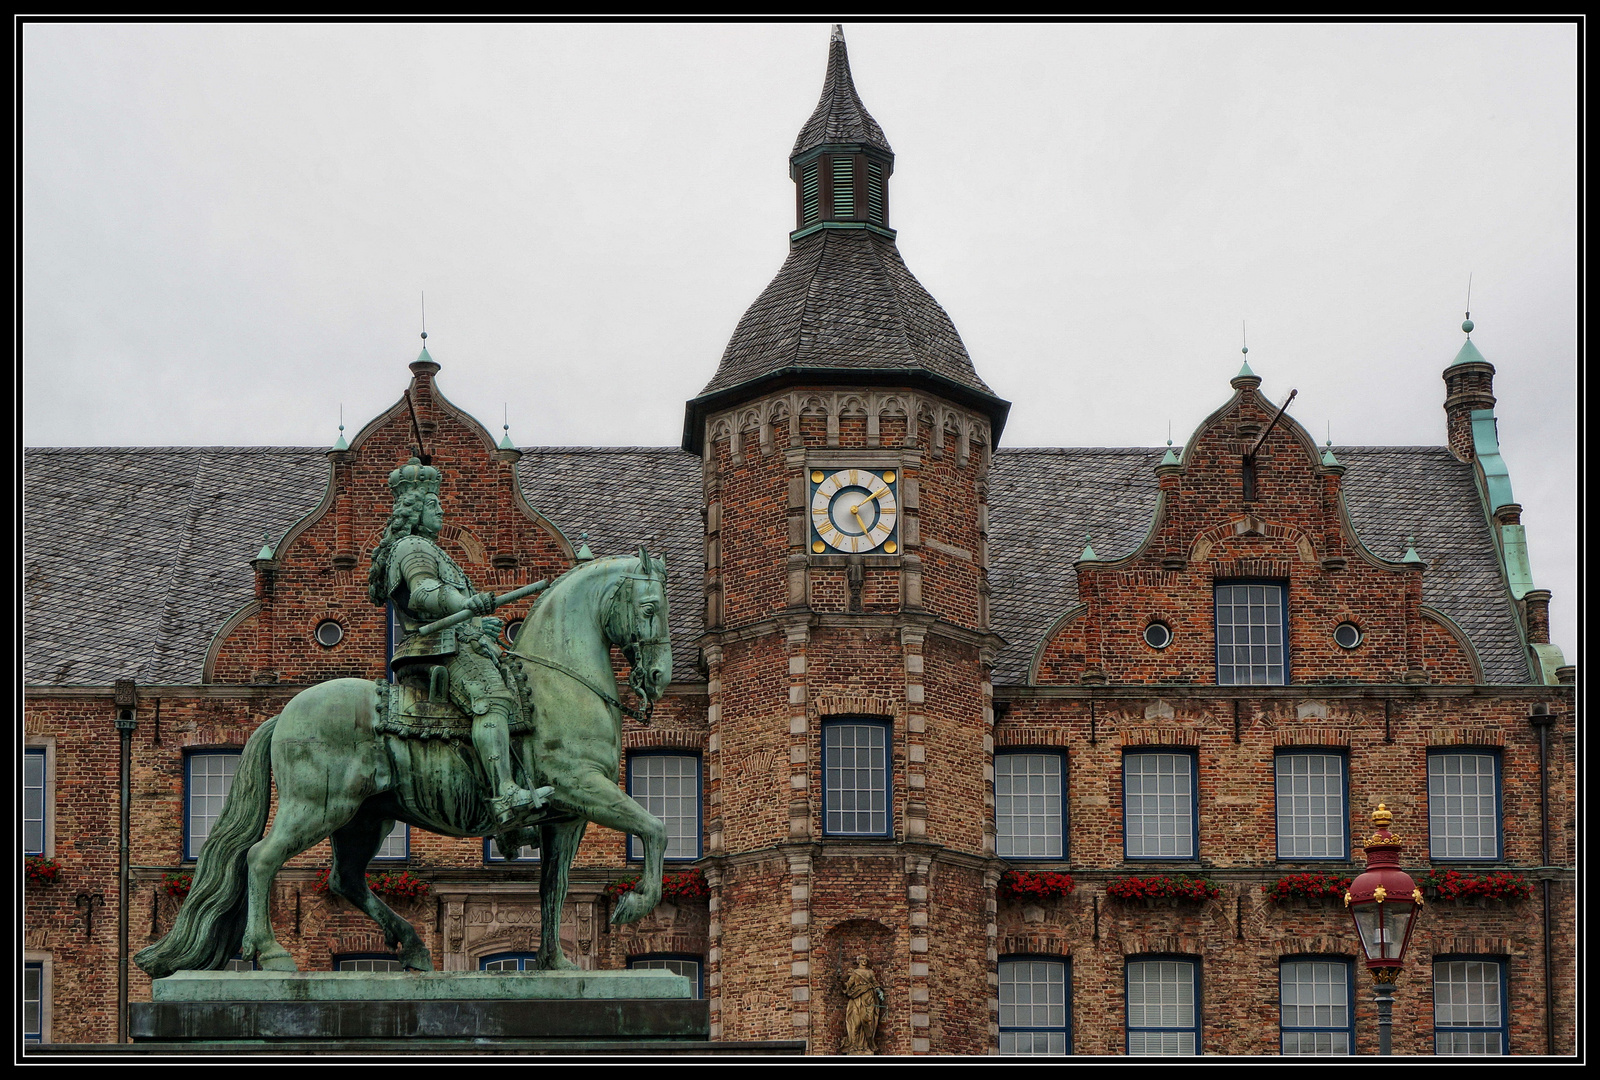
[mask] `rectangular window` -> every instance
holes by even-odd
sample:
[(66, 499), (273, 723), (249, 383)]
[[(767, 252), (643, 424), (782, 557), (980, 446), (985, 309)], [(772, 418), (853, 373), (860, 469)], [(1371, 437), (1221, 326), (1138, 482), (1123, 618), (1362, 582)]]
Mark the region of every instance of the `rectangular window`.
[(1336, 753), (1295, 751), (1277, 754), (1275, 795), (1277, 824), (1277, 857), (1281, 860), (1320, 859), (1344, 859), (1349, 858), (1344, 755)]
[(396, 821), (374, 857), (376, 859), (406, 859), (409, 855), (409, 826), (404, 822)]
[(1430, 855), (1433, 859), (1499, 860), (1501, 856), (1499, 800), (1498, 755), (1481, 750), (1449, 751), (1430, 751), (1428, 758), (1428, 788)]
[(1344, 959), (1299, 959), (1280, 963), (1280, 1014), (1281, 1046), (1283, 1055), (1350, 1055), (1353, 1042), (1353, 986), (1351, 961)]
[(46, 757), (44, 748), (29, 748), (24, 751), (23, 770), (23, 835), (25, 855), (41, 855), (45, 853), (45, 789)]
[(1001, 1055), (1014, 1056), (1063, 1055), (1071, 1052), (1070, 1011), (1069, 1003), (1070, 981), (1068, 964), (1058, 960), (1019, 958), (999, 961), (999, 1051)]
[(538, 970), (537, 953), (501, 953), (481, 958), (479, 964), (479, 969), (483, 971), (506, 973), (525, 972), (534, 972)]
[(866, 721), (828, 722), (823, 730), (824, 833), (836, 836), (887, 836), (890, 830), (888, 747), (889, 729), (886, 724)]
[(1219, 685), (1282, 685), (1286, 683), (1286, 629), (1283, 585), (1263, 583), (1232, 583), (1215, 585), (1215, 622), (1217, 657), (1217, 680)]
[(1127, 1054), (1132, 1055), (1193, 1055), (1199, 1053), (1199, 1014), (1198, 965), (1192, 961), (1179, 959), (1128, 960), (1126, 971), (1127, 1021)]
[(1434, 1015), (1436, 1055), (1499, 1055), (1509, 1053), (1507, 1022), (1504, 1008), (1505, 966), (1502, 961), (1479, 958), (1446, 958), (1434, 960)]
[(1064, 755), (1059, 752), (1022, 753), (1016, 752), (996, 752), (994, 759), (995, 808), (998, 855), (1003, 858), (1034, 859), (1064, 859), (1065, 816), (1064, 787)]
[(239, 755), (237, 751), (190, 754), (186, 762), (186, 822), (185, 859), (196, 859), (222, 808), (233, 781)]
[(43, 964), (25, 963), (23, 974), (23, 1033), (26, 1042), (42, 1042), (43, 1004), (42, 996), (43, 988)]
[(1194, 859), (1197, 851), (1195, 756), (1188, 752), (1161, 752), (1139, 751), (1124, 755), (1124, 791), (1125, 857), (1129, 859)]
[(697, 999), (704, 997), (702, 974), (702, 963), (700, 958), (679, 956), (642, 956), (628, 959), (627, 968), (633, 970), (666, 970), (689, 979)]
[(514, 856), (508, 859), (499, 849), (498, 844), (492, 837), (484, 838), (484, 862), (539, 862), (540, 849), (533, 845), (521, 845)]
[[(698, 755), (639, 752), (630, 755), (628, 761), (628, 793), (650, 813), (665, 822), (668, 837), (665, 859), (696, 860), (701, 856), (700, 788), (701, 764)], [(635, 836), (629, 836), (629, 859), (643, 859), (643, 842)]]

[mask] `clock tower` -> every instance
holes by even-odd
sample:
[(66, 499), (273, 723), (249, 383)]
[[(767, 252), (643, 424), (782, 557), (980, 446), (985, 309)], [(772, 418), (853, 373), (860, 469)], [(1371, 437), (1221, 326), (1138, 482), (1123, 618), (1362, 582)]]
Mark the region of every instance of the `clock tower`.
[(970, 912), (992, 912), (1000, 865), (994, 857), (991, 662), (1001, 640), (988, 628), (987, 471), (1009, 407), (979, 377), (949, 316), (905, 267), (891, 226), (893, 150), (855, 91), (842, 32), (834, 27), (822, 95), (789, 156), (796, 210), (788, 258), (736, 327), (715, 376), (686, 409), (683, 446), (703, 460), (706, 632), (700, 642), (709, 676), (707, 875), (713, 889), (708, 981), (715, 1038), (807, 1038), (814, 1052), (839, 1052), (845, 1038), (845, 974), (864, 956), (885, 993), (875, 1040), (879, 1053), (986, 1053), (994, 931)]

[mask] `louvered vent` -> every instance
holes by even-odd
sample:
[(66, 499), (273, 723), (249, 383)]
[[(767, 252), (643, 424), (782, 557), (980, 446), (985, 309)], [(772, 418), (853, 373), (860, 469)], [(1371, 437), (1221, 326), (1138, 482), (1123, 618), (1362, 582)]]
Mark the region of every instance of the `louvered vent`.
[(884, 209), (882, 168), (877, 163), (869, 161), (867, 193), (868, 201), (868, 218), (870, 222), (880, 225), (885, 224)]
[(802, 226), (808, 226), (819, 221), (819, 189), (817, 164), (813, 163), (804, 167), (802, 174)]
[(832, 161), (833, 197), (833, 209), (832, 218), (837, 219), (849, 219), (855, 217), (853, 157), (837, 156)]

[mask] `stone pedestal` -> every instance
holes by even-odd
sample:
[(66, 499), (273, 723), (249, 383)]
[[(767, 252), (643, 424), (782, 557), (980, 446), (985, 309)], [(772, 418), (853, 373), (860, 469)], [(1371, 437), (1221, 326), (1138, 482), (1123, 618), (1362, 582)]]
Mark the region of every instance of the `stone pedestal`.
[(469, 972), (182, 972), (153, 983), (153, 1001), (130, 1005), (131, 1050), (239, 1052), (327, 1052), (329, 1048), (374, 1052), (447, 1052), (462, 1048), (498, 1053), (579, 1052), (803, 1052), (803, 1044), (738, 1047), (710, 1042), (708, 1002), (695, 998), (691, 980), (663, 970), (509, 973)]

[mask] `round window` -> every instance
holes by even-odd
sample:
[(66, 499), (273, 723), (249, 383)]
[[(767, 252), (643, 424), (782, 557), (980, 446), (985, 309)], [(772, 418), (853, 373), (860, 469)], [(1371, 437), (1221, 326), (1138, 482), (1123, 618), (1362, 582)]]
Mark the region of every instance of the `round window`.
[(520, 620), (511, 623), (506, 626), (503, 632), (504, 638), (508, 643), (514, 644), (517, 636), (521, 629), (524, 622)]
[(315, 638), (320, 645), (330, 648), (339, 644), (343, 639), (344, 631), (341, 625), (335, 620), (325, 620), (317, 625), (315, 632)]
[(1345, 622), (1338, 625), (1333, 633), (1336, 644), (1345, 649), (1353, 649), (1361, 643), (1362, 639), (1361, 631), (1354, 623)]
[(1164, 649), (1172, 642), (1172, 633), (1168, 625), (1162, 622), (1152, 622), (1144, 629), (1143, 638), (1146, 644), (1155, 649)]

